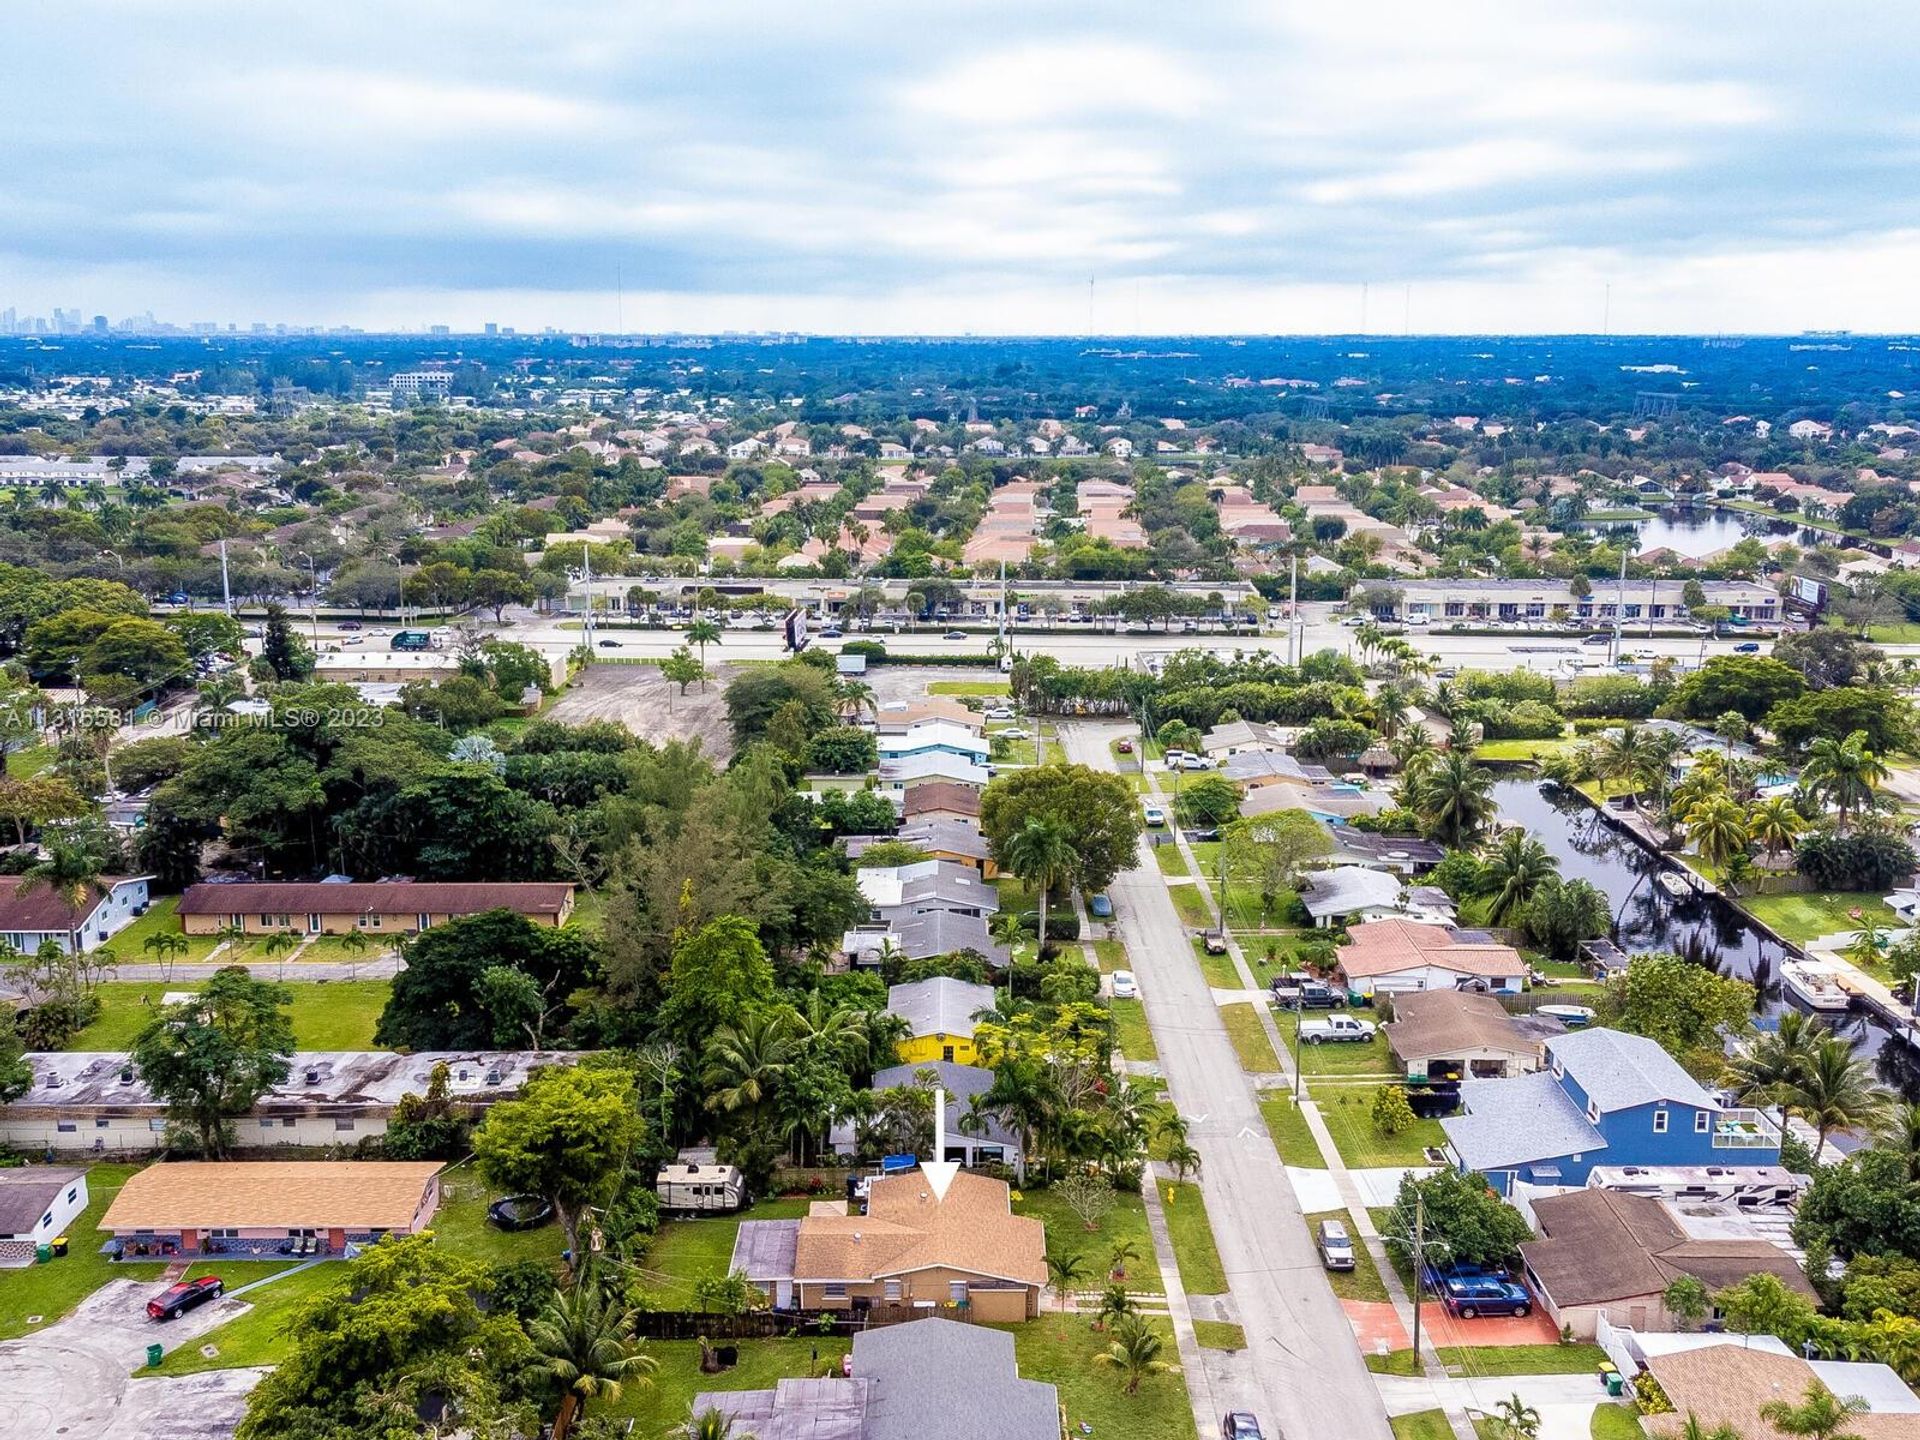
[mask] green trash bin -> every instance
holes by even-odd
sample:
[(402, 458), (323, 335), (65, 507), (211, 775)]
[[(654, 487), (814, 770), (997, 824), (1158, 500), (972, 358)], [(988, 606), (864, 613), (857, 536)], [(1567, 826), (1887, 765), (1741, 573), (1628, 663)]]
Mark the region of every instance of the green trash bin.
[(163, 1346), (157, 1342), (146, 1346), (147, 1368), (157, 1368), (162, 1362), (164, 1351)]
[(50, 1244), (42, 1242), (36, 1245), (36, 1263), (44, 1264), (49, 1262), (53, 1257), (53, 1251)]
[(1624, 1394), (1625, 1377), (1616, 1371), (1606, 1377), (1607, 1392), (1609, 1396), (1617, 1398)]

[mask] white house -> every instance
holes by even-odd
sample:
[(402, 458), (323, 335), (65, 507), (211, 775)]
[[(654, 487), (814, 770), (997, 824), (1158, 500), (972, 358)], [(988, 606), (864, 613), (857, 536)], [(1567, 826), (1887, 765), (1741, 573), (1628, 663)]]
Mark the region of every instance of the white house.
[(44, 943), (51, 940), (63, 953), (89, 953), (144, 913), (149, 903), (149, 876), (100, 877), (95, 892), (75, 906), (49, 886), (28, 884), (22, 876), (0, 876), (0, 939), (19, 953), (31, 955)]
[(936, 719), (914, 724), (900, 732), (879, 734), (876, 741), (882, 761), (923, 754), (942, 753), (961, 757), (983, 765), (990, 754), (990, 744), (973, 729), (954, 722)]
[(66, 1235), (70, 1225), (89, 1204), (85, 1172), (77, 1168), (33, 1165), (0, 1170), (0, 1261), (33, 1258), (36, 1246)]

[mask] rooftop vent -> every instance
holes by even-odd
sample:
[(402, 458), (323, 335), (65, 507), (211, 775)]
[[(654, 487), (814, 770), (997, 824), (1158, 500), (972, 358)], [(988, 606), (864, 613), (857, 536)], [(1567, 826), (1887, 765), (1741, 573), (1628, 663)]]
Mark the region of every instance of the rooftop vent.
[(307, 1085), (315, 1085), (319, 1083), (320, 1079), (320, 1071), (317, 1069), (309, 1068), (304, 1073), (304, 1080)]

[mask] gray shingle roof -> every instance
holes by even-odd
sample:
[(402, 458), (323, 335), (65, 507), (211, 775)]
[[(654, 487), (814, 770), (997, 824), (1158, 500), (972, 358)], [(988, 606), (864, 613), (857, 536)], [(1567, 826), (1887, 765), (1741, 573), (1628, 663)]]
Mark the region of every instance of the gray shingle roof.
[(1401, 899), (1402, 883), (1398, 877), (1388, 872), (1356, 866), (1341, 866), (1333, 869), (1314, 871), (1304, 876), (1300, 894), (1302, 902), (1314, 918), (1347, 915), (1366, 908), (1396, 906)]
[(84, 1178), (84, 1170), (68, 1167), (26, 1166), (0, 1170), (0, 1235), (29, 1235), (65, 1189)]
[(1550, 1043), (1550, 1055), (1559, 1060), (1567, 1072), (1604, 1112), (1619, 1111), (1664, 1100), (1713, 1109), (1713, 1099), (1655, 1040), (1601, 1027), (1572, 1032)]
[(743, 1221), (738, 1227), (728, 1272), (740, 1271), (757, 1283), (793, 1278), (800, 1223), (798, 1219)]
[[(950, 1141), (968, 1135), (960, 1129), (960, 1122), (970, 1111), (972, 1097), (989, 1091), (995, 1080), (990, 1069), (940, 1061), (914, 1065), (896, 1065), (876, 1072), (870, 1088), (875, 1091), (903, 1087), (918, 1087), (920, 1070), (933, 1070), (946, 1097), (947, 1133)], [(982, 1128), (970, 1137), (1003, 1146), (1018, 1144), (1018, 1137), (995, 1116), (986, 1113)]]
[(913, 1036), (941, 1034), (972, 1036), (974, 1013), (994, 1006), (994, 992), (991, 987), (937, 976), (928, 980), (892, 986), (889, 990), (887, 1010), (907, 1021)]
[(1467, 1113), (1442, 1119), (1441, 1124), (1461, 1162), (1473, 1170), (1506, 1170), (1526, 1162), (1605, 1150), (1605, 1141), (1561, 1088), (1549, 1070), (1502, 1080), (1466, 1081), (1461, 1090)]
[(1057, 1391), (1053, 1385), (1018, 1378), (1013, 1337), (1003, 1331), (934, 1318), (864, 1332), (854, 1337), (854, 1375), (874, 1381), (863, 1440), (1038, 1440), (1058, 1440), (1059, 1426)]

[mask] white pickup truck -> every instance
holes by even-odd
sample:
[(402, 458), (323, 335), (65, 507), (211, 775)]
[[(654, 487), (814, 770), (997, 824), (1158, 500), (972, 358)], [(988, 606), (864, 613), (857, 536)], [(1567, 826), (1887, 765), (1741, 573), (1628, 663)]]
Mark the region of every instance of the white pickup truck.
[(1374, 1022), (1337, 1014), (1321, 1019), (1305, 1020), (1300, 1025), (1298, 1038), (1302, 1043), (1345, 1042), (1371, 1043), (1375, 1036), (1377, 1028)]

